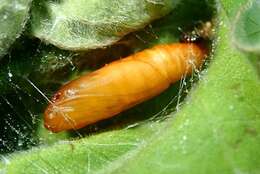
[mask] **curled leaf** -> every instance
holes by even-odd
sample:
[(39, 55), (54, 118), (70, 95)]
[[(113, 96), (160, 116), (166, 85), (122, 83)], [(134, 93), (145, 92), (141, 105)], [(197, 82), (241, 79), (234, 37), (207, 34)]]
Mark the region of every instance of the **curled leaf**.
[(259, 19), (260, 13), (260, 1), (258, 0), (252, 0), (254, 1), (249, 0), (246, 4), (244, 4), (238, 12), (234, 23), (233, 30), (233, 43), (241, 50), (257, 54), (260, 54), (260, 17)]
[(125, 35), (131, 32), (139, 29), (150, 23), (152, 21), (168, 14), (179, 1), (180, 0), (133, 0), (129, 1), (121, 0), (114, 1), (108, 0), (76, 0), (58, 1), (48, 0), (44, 1), (36, 0), (33, 4), (32, 11), (31, 30), (31, 34), (45, 41), (63, 49), (74, 50), (85, 50), (103, 47), (111, 44), (117, 41)]
[(1, 0), (0, 3), (0, 58), (4, 56), (7, 52), (10, 47), (16, 39), (21, 33), (25, 26), (26, 22), (29, 17), (29, 9), (31, 2), (31, 0)]

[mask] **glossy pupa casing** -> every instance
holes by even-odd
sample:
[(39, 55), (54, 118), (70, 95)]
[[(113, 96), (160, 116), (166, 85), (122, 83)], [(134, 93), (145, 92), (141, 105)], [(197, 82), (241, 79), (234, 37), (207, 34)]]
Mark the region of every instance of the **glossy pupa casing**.
[(192, 69), (200, 68), (205, 57), (205, 49), (193, 43), (177, 43), (173, 44), (166, 44), (158, 45), (150, 49), (145, 50), (111, 63), (98, 70), (76, 79), (61, 87), (52, 99), (44, 114), (44, 123), (46, 128), (54, 132), (58, 132), (73, 129), (78, 129), (101, 120), (109, 118), (121, 112), (147, 100), (159, 94), (169, 87), (171, 83), (178, 81), (183, 75), (192, 73)]

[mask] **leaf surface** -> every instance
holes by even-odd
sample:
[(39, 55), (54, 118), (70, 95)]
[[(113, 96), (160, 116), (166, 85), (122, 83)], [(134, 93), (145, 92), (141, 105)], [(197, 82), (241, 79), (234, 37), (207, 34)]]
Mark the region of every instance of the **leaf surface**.
[(117, 41), (127, 34), (142, 28), (154, 20), (164, 16), (170, 12), (179, 2), (179, 0), (147, 0), (133, 0), (129, 1), (121, 0), (114, 1), (108, 0), (78, 0), (56, 1), (50, 0), (44, 1), (36, 0), (33, 5), (32, 9), (31, 34), (45, 41), (63, 49), (74, 50), (88, 50), (107, 46)]
[(0, 0), (0, 58), (4, 56), (10, 48), (10, 47), (16, 39), (18, 37), (19, 37), (23, 30), (25, 26), (26, 22), (29, 18), (29, 10), (31, 2), (31, 0)]

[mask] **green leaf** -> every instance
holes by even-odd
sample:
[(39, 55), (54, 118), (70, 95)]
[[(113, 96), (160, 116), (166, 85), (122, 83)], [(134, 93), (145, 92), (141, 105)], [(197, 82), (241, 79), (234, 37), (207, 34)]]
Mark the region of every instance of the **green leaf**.
[(13, 43), (20, 35), (24, 28), (27, 20), (28, 20), (29, 16), (29, 9), (31, 2), (31, 0), (0, 0), (0, 58), (2, 58), (7, 52), (10, 48), (10, 47)]
[(251, 1), (251, 0), (244, 4), (238, 12), (234, 23), (233, 30), (233, 41), (236, 46), (241, 50), (257, 54), (260, 54), (260, 17), (259, 19), (260, 13), (260, 2), (259, 0), (255, 0)]
[(150, 135), (155, 133), (158, 129), (158, 124), (154, 124), (147, 126), (142, 126), (137, 129), (133, 129), (117, 130), (109, 132), (99, 134), (95, 136), (87, 137), (80, 140), (70, 141), (64, 141), (47, 148), (41, 147), (43, 148), (32, 150), (27, 153), (18, 154), (3, 158), (10, 162), (11, 166), (7, 167), (10, 165), (3, 166), (2, 171), (6, 171), (8, 173), (26, 173), (30, 174), (41, 173), (53, 173), (57, 172), (64, 173), (93, 173), (110, 164), (112, 161), (117, 160), (118, 156), (121, 156), (126, 154), (139, 146), (143, 143), (148, 139), (150, 139)]
[(259, 76), (260, 78), (260, 56), (259, 58), (260, 52), (260, 17), (259, 19), (260, 13), (260, 2), (257, 0), (248, 0), (247, 2), (243, 4), (238, 12), (237, 12), (235, 20), (233, 26), (232, 39), (235, 46), (244, 52), (250, 54), (248, 57), (257, 71), (258, 71)]
[(31, 34), (45, 41), (63, 49), (74, 50), (85, 50), (98, 48), (110, 45), (120, 39), (125, 35), (133, 31), (135, 31), (144, 27), (152, 21), (161, 17), (167, 14), (178, 4), (179, 0), (134, 0), (129, 1), (121, 0), (114, 1), (108, 0), (77, 0), (57, 1), (49, 0), (43, 1), (39, 0), (35, 0), (32, 9)]

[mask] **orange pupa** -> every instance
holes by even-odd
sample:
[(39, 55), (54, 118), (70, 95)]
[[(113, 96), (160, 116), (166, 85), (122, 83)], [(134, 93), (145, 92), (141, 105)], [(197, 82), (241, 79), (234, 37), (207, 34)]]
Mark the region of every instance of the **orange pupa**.
[(140, 103), (152, 98), (165, 90), (173, 83), (181, 79), (183, 75), (191, 73), (193, 69), (201, 67), (206, 55), (205, 49), (197, 44), (193, 43), (175, 43), (173, 44), (162, 44), (145, 50), (116, 61), (109, 64), (100, 69), (76, 79), (61, 87), (52, 99), (44, 114), (44, 123), (46, 128), (54, 132), (58, 132), (73, 129), (78, 129), (101, 120), (109, 118)]

